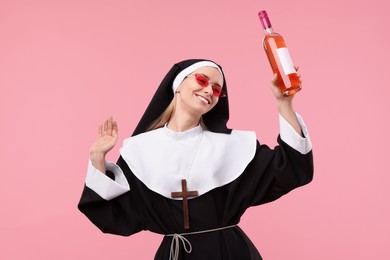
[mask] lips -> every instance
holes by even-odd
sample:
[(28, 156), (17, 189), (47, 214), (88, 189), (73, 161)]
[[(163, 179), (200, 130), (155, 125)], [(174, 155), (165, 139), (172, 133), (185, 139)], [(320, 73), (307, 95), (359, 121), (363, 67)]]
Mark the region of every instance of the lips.
[(195, 94), (198, 99), (207, 104), (210, 104), (212, 102), (210, 100), (205, 97), (204, 97), (200, 95)]

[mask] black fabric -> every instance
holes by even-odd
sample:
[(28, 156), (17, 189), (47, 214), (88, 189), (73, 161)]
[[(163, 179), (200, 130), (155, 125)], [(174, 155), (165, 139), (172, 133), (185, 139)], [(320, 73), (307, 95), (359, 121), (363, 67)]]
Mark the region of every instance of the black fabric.
[[(174, 94), (172, 89), (172, 85), (175, 78), (182, 70), (200, 61), (209, 61), (211, 60), (197, 59), (191, 59), (189, 60), (185, 60), (177, 63), (171, 68), (162, 81), (159, 86), (151, 101), (132, 135), (137, 135), (146, 131), (150, 124), (161, 115), (170, 103), (173, 98)], [(228, 93), (225, 76), (223, 88), (226, 93), (226, 97), (220, 98), (216, 106), (207, 113), (202, 116), (205, 124), (210, 131), (220, 133), (231, 133), (231, 129), (228, 129), (226, 125), (229, 118)], [(218, 65), (222, 72), (222, 67)]]
[[(269, 202), (277, 199), (295, 188), (310, 182), (313, 176), (313, 163), (312, 152), (303, 155), (287, 145), (278, 137), (278, 145), (274, 150), (258, 142), (255, 157), (240, 176), (232, 182), (212, 190), (201, 196), (189, 200), (190, 224), (191, 228), (190, 232), (217, 228), (239, 223), (241, 216), (249, 207)], [(110, 201), (106, 201), (89, 188), (85, 187), (78, 207), (102, 232), (127, 236), (143, 230), (147, 230), (161, 234), (184, 233), (183, 220), (182, 201), (169, 199), (162, 196), (150, 190), (138, 179), (132, 173), (124, 160), (120, 157), (117, 163), (123, 171), (131, 187), (130, 191)], [(186, 254), (181, 246), (179, 259), (184, 260), (245, 260), (262, 259), (259, 253), (250, 240), (238, 226), (216, 232), (186, 236), (192, 245), (192, 253)], [(156, 260), (168, 260), (172, 237), (164, 237), (155, 257)], [(253, 223), (254, 228), (257, 223)]]

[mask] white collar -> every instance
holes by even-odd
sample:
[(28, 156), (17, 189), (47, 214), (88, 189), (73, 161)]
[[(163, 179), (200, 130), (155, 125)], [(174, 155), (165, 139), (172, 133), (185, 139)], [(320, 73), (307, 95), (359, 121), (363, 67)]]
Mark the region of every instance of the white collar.
[(124, 140), (120, 153), (135, 176), (150, 189), (168, 198), (171, 198), (171, 192), (177, 191), (181, 191), (181, 180), (186, 178), (188, 190), (198, 190), (199, 196), (213, 189), (229, 183), (239, 177), (253, 158), (256, 150), (256, 136), (254, 132), (233, 130), (231, 134), (225, 134), (215, 133), (205, 130), (204, 131), (200, 125), (184, 132), (175, 132), (165, 127), (150, 131)]
[(165, 124), (163, 128), (163, 133), (170, 137), (177, 140), (182, 139), (186, 139), (191, 138), (203, 132), (203, 129), (199, 123), (199, 125), (195, 127), (181, 132), (177, 132), (172, 130), (167, 127), (167, 124)]

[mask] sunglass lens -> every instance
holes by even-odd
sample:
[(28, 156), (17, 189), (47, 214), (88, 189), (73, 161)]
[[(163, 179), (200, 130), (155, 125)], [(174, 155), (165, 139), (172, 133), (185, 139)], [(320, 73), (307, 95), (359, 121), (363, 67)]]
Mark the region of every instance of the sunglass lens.
[(222, 91), (221, 87), (217, 85), (213, 85), (212, 87), (214, 96), (218, 97), (220, 96)]
[[(208, 78), (201, 74), (195, 74), (195, 77), (198, 84), (203, 87), (208, 87), (210, 82)], [(226, 96), (221, 86), (217, 84), (213, 84), (212, 86), (213, 94), (214, 96), (219, 97), (224, 97)]]
[(207, 78), (200, 74), (195, 74), (196, 79), (198, 84), (203, 87), (207, 87), (209, 84), (209, 80)]

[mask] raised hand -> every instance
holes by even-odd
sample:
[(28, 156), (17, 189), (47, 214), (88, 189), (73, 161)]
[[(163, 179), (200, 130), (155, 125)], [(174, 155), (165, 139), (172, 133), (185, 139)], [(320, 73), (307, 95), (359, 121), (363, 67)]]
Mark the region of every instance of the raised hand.
[[(271, 88), (276, 98), (277, 107), (280, 115), (293, 127), (296, 132), (302, 136), (303, 136), (302, 133), (300, 125), (295, 113), (292, 102), (294, 95), (287, 96), (282, 93), (279, 88), (277, 84), (277, 80), (278, 80), (277, 74), (275, 74), (271, 82)], [(295, 66), (295, 68), (298, 72), (298, 66)], [(298, 73), (299, 78), (302, 77)]]
[[(294, 95), (287, 96), (282, 93), (279, 88), (277, 83), (278, 77), (276, 73), (275, 73), (271, 81), (271, 88), (273, 93), (278, 101), (284, 101), (291, 102), (293, 98)], [(299, 67), (297, 66), (295, 66), (296, 71), (298, 71)], [(299, 78), (302, 76), (298, 73)], [(300, 80), (301, 82), (301, 79)]]
[(106, 119), (104, 123), (99, 126), (98, 133), (98, 137), (94, 144), (90, 147), (90, 158), (94, 166), (99, 170), (105, 173), (105, 157), (108, 152), (114, 147), (117, 141), (118, 137), (118, 128), (117, 123), (112, 116)]

